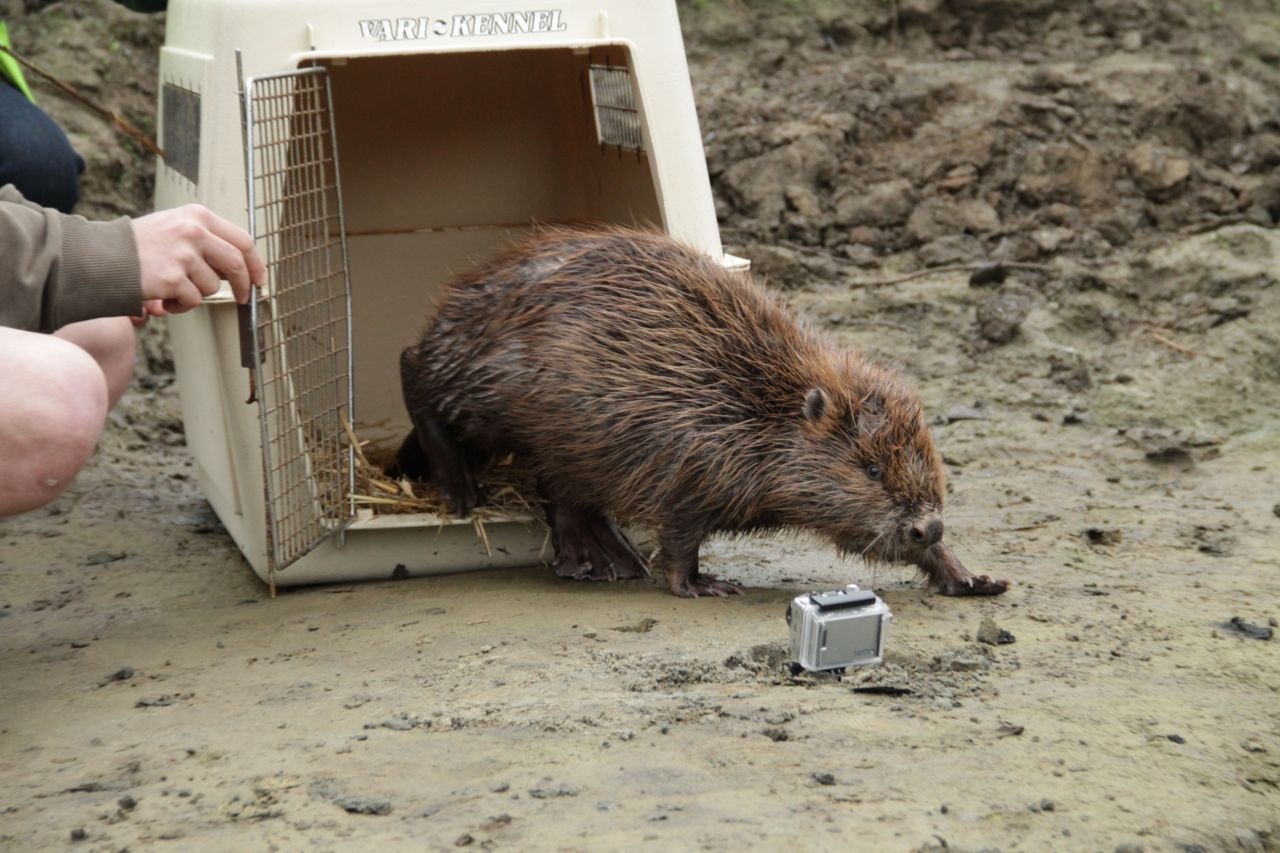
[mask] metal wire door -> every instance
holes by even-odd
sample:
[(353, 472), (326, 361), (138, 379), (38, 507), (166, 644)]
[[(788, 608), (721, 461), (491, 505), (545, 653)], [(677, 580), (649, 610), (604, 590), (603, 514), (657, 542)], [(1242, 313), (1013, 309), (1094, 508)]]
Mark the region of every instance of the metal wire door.
[(291, 73), (252, 78), (243, 85), (249, 226), (268, 267), (268, 284), (253, 301), (251, 321), (255, 333), (254, 376), (261, 425), (268, 527), (268, 562), (271, 573), (282, 570), (344, 527), (351, 517), (350, 495), (355, 470), (344, 423), (349, 425), (353, 404), (349, 277), (329, 79), (324, 68), (310, 68)]

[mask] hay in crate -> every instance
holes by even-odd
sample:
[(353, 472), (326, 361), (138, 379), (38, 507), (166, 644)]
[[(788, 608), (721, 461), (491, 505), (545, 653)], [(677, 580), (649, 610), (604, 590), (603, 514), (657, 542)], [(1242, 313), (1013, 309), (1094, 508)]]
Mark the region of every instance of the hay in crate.
[[(355, 509), (368, 509), (376, 515), (407, 514), (429, 514), (445, 520), (450, 514), (449, 507), (432, 484), (403, 477), (393, 478), (384, 472), (393, 455), (389, 453), (380, 454), (370, 449), (368, 440), (361, 440), (344, 416), (342, 423), (354, 452), (354, 489), (350, 498)], [(484, 525), (486, 521), (509, 520), (514, 516), (531, 516), (540, 522), (542, 515), (535, 497), (536, 491), (532, 475), (509, 457), (492, 463), (483, 473), (477, 482), (486, 503), (471, 510), (470, 519), (488, 554), (492, 552)]]

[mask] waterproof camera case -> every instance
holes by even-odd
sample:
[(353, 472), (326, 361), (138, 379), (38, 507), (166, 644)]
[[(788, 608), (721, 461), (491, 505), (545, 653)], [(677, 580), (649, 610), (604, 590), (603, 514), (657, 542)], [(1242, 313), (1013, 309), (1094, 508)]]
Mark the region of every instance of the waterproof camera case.
[(882, 662), (887, 624), (893, 618), (889, 608), (875, 593), (852, 584), (841, 590), (810, 593), (798, 596), (791, 602), (786, 615), (790, 630), (791, 652), (799, 666), (810, 671), (836, 670), (851, 666), (878, 664)]

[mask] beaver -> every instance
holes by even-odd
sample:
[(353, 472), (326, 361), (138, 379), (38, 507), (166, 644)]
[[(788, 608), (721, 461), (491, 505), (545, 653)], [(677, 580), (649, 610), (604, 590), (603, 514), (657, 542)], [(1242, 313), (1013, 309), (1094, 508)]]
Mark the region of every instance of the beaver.
[(699, 546), (708, 536), (797, 528), (825, 535), (843, 555), (918, 566), (936, 590), (946, 595), (996, 595), (1010, 583), (970, 573), (943, 542), (944, 473), (917, 398), (890, 370), (855, 352), (843, 351), (802, 322), (745, 274), (727, 270), (709, 256), (660, 233), (616, 227), (558, 228), (532, 232), (445, 288), (423, 338), (400, 356), (403, 394), (413, 427), (397, 455), (401, 471), (428, 475), (455, 514), (466, 515), (480, 500), (476, 475), (490, 459), (515, 454), (534, 474), (551, 534), (556, 572), (563, 576), (607, 580), (646, 576), (650, 567), (617, 524), (643, 524), (657, 531), (656, 563), (675, 595), (694, 597), (742, 592), (738, 584), (698, 571)]

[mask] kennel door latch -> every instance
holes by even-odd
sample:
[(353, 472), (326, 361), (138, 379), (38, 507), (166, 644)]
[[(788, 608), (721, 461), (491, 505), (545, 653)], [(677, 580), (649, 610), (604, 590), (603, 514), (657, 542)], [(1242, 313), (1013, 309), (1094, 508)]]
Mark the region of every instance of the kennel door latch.
[(241, 366), (252, 370), (255, 365), (255, 357), (256, 341), (250, 304), (237, 304), (237, 321), (239, 336), (239, 345)]

